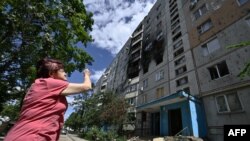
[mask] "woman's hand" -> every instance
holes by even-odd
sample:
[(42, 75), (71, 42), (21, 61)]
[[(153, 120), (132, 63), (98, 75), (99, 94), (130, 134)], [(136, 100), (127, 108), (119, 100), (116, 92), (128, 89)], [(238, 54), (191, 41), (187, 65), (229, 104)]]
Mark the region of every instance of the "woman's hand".
[(84, 69), (83, 74), (84, 72), (84, 76), (90, 76), (91, 74), (89, 70), (90, 69)]

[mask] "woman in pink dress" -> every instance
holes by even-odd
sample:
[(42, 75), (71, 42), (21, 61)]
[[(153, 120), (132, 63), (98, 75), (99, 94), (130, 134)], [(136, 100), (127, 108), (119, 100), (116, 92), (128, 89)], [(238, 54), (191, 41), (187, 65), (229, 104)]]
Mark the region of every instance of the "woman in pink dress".
[(64, 66), (60, 61), (46, 58), (38, 62), (36, 67), (37, 69), (37, 78), (31, 86), (28, 91), (23, 101), (23, 105), (21, 111), (19, 119), (13, 127), (8, 133), (4, 140), (5, 141), (57, 141), (59, 138), (60, 130), (63, 126), (64, 120), (64, 114), (67, 108), (67, 102), (65, 96), (72, 94), (80, 93), (91, 89), (91, 85), (90, 74), (89, 70), (85, 69), (84, 72), (84, 81), (81, 83), (71, 83), (67, 82), (67, 77), (64, 71)]

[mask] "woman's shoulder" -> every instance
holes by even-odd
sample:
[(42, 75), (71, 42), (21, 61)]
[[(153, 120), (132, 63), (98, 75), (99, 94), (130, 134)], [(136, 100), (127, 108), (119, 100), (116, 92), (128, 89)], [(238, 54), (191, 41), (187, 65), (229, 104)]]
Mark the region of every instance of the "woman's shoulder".
[(67, 82), (67, 81), (59, 79), (55, 79), (50, 77), (48, 78), (38, 78), (34, 81), (37, 82), (52, 82), (50, 81), (55, 82), (55, 81), (62, 82)]
[(36, 79), (35, 82), (37, 84), (44, 84), (48, 86), (49, 87), (56, 87), (62, 85), (66, 85), (70, 82), (63, 80), (51, 78), (38, 78), (40, 79)]

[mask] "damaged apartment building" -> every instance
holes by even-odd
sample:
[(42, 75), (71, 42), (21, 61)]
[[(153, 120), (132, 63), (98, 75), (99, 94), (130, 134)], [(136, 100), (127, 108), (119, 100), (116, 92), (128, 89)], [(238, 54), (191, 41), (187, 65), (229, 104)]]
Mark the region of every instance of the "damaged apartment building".
[(123, 96), (133, 106), (127, 110), (137, 118), (133, 125), (125, 124), (124, 129), (133, 130), (134, 134), (141, 136), (167, 136), (184, 135), (200, 137), (213, 141), (223, 141), (223, 125), (239, 124), (250, 124), (250, 76), (240, 77), (238, 76), (250, 60), (250, 46), (248, 45), (236, 48), (230, 48), (230, 46), (244, 42), (250, 41), (250, 0), (158, 0), (134, 31), (103, 75), (96, 84), (95, 92), (104, 92), (108, 90)]

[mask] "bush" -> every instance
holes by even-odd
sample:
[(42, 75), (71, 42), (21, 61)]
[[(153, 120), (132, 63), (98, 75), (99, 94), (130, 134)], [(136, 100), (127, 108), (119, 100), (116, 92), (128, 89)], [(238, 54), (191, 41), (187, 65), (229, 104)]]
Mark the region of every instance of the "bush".
[(125, 141), (127, 140), (122, 137), (118, 137), (118, 134), (114, 131), (103, 131), (97, 127), (95, 126), (92, 127), (92, 128), (85, 133), (80, 135), (80, 137), (82, 137), (88, 140), (93, 141), (115, 141), (113, 140), (118, 141)]

